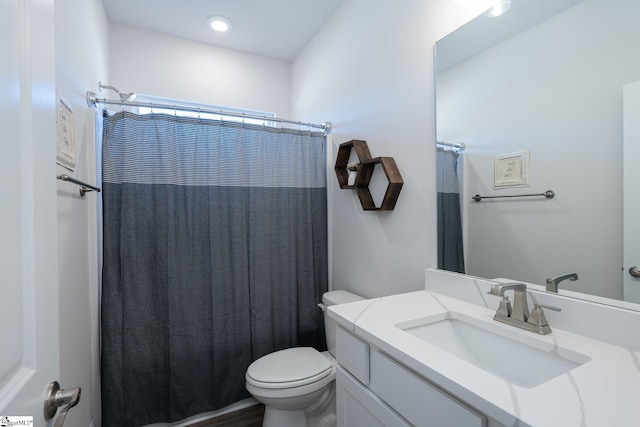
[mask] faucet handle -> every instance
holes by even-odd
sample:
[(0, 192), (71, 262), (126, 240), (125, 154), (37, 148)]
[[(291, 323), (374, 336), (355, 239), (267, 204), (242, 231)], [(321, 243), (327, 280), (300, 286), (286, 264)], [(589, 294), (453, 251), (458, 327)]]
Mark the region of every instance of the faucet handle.
[(544, 314), (543, 308), (549, 309), (555, 311), (561, 311), (561, 309), (557, 307), (553, 306), (536, 303), (534, 303), (534, 306), (531, 312), (531, 314), (527, 321), (527, 322), (539, 327), (548, 327), (549, 325), (547, 320)]
[(558, 312), (562, 311), (561, 308), (549, 305), (534, 303), (534, 310), (537, 308), (541, 309), (544, 308), (552, 310)]
[(507, 296), (503, 296), (499, 304), (496, 314), (501, 315), (506, 317), (510, 317), (512, 312), (512, 307), (508, 297)]

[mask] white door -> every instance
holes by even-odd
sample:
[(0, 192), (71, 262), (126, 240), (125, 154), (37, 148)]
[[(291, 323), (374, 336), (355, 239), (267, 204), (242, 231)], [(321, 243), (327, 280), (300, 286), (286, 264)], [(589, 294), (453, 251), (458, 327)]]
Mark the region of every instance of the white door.
[(25, 0), (0, 0), (0, 143), (2, 160), (0, 169), (0, 421), (14, 421), (13, 417), (33, 417), (33, 425), (46, 426), (43, 408), (47, 385), (58, 378), (59, 364), (56, 202), (55, 163), (56, 132), (55, 123), (55, 90), (53, 26), (53, 1)]
[(623, 199), (623, 210), (624, 214), (623, 229), (624, 252), (623, 259), (623, 295), (625, 301), (640, 303), (640, 162), (640, 81), (624, 85), (623, 94)]

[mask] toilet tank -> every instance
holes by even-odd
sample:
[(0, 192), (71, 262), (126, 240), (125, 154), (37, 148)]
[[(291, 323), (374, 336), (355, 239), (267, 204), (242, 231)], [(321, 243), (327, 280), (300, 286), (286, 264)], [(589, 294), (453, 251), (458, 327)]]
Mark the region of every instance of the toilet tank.
[(344, 290), (337, 290), (324, 293), (322, 299), (324, 314), (324, 320), (326, 341), (329, 352), (335, 357), (336, 337), (336, 332), (337, 322), (329, 317), (326, 307), (333, 305), (363, 300), (365, 298)]

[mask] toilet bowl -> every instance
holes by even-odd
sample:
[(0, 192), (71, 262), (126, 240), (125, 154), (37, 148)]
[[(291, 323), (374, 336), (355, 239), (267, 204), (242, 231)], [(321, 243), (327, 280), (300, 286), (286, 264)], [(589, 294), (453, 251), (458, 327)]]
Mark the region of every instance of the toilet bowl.
[[(246, 373), (246, 387), (253, 397), (265, 405), (265, 413), (262, 427), (336, 427), (335, 386), (336, 364), (333, 353), (335, 349), (335, 321), (329, 318), (325, 310), (325, 332), (329, 352), (320, 352), (310, 347), (297, 347), (273, 352), (258, 359), (249, 366)], [(361, 300), (361, 297), (346, 291), (334, 291), (323, 294), (323, 310), (326, 306)]]

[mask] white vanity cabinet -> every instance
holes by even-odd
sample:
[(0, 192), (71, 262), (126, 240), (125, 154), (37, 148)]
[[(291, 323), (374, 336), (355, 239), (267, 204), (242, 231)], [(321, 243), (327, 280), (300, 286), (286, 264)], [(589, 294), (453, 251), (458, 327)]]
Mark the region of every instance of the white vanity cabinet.
[(338, 368), (336, 380), (338, 427), (382, 426), (387, 427), (399, 426), (438, 427), (483, 427), (488, 426), (486, 417), (466, 405), (462, 402), (441, 390), (365, 341), (339, 326), (336, 337), (337, 342), (336, 353)]
[(336, 375), (336, 392), (337, 414), (337, 423), (339, 427), (344, 427), (348, 426), (355, 427), (410, 427), (410, 425), (389, 407), (378, 397), (371, 391), (360, 383), (343, 368), (339, 366)]

